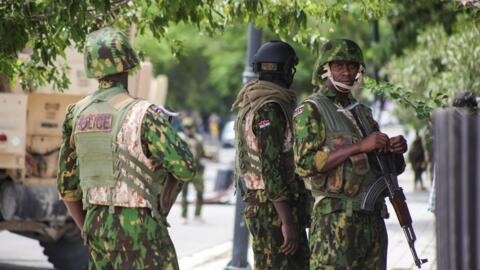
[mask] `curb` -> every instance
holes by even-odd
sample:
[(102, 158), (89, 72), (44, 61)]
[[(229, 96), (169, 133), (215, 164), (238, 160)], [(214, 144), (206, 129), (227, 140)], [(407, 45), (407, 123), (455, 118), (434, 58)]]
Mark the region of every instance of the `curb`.
[(220, 260), (226, 258), (231, 254), (232, 246), (232, 242), (228, 240), (228, 242), (214, 246), (210, 248), (197, 252), (189, 256), (185, 256), (179, 259), (179, 263), (180, 269), (193, 269), (201, 266), (213, 261)]

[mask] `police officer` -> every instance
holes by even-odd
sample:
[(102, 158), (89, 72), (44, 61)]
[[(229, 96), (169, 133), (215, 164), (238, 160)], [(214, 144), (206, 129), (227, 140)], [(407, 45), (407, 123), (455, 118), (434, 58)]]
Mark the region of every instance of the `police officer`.
[[(180, 136), (187, 144), (194, 157), (197, 167), (197, 171), (195, 176), (191, 183), (193, 184), (196, 194), (194, 216), (194, 221), (201, 223), (205, 221), (201, 218), (201, 213), (203, 205), (204, 181), (203, 180), (204, 167), (200, 160), (203, 158), (207, 158), (204, 148), (203, 139), (201, 135), (196, 132), (196, 125), (194, 119), (191, 117), (184, 117), (181, 122), (182, 128), (182, 132), (180, 132)], [(187, 225), (188, 221), (188, 193), (189, 183), (184, 184), (182, 191), (181, 211), (182, 223)]]
[[(370, 211), (359, 209), (359, 195), (369, 187), (377, 178), (378, 172), (371, 156), (374, 151), (384, 151), (398, 154), (396, 167), (398, 172), (404, 171), (405, 163), (402, 155), (407, 149), (406, 141), (402, 135), (390, 138), (379, 130), (378, 125), (374, 120), (370, 109), (364, 105), (359, 104), (360, 115), (355, 115), (351, 110), (357, 102), (351, 93), (361, 86), (365, 65), (361, 49), (355, 42), (347, 39), (332, 39), (323, 45), (313, 75), (313, 82), (316, 87), (313, 93), (297, 107), (293, 118), (294, 124), (294, 148), (296, 171), (304, 180), (315, 199), (309, 231), (309, 243), (311, 252), (310, 269), (386, 269), (387, 247), (387, 233), (383, 219), (387, 214), (383, 195), (374, 202), (375, 208)], [(355, 117), (365, 120), (371, 131), (364, 137)]]
[(289, 44), (281, 41), (271, 41), (262, 45), (255, 54), (253, 62), (253, 71), (257, 73), (259, 78), (245, 85), (238, 95), (232, 107), (238, 110), (235, 126), (236, 138), (236, 174), (241, 176), (242, 180), (237, 183), (237, 188), (241, 193), (246, 205), (244, 212), (244, 217), (248, 228), (252, 236), (252, 244), (255, 269), (307, 269), (309, 256), (305, 226), (306, 226), (304, 196), (307, 192), (302, 182), (295, 178), (292, 147), (292, 116), (296, 101), (296, 94), (290, 87), (293, 80), (298, 59), (294, 50)]
[(143, 100), (134, 98), (128, 94), (128, 71), (139, 66), (139, 61), (125, 34), (108, 26), (88, 35), (84, 51), (86, 76), (90, 78), (97, 78), (100, 86), (97, 91), (69, 107), (63, 126), (63, 135), (64, 139), (60, 152), (57, 184), (58, 190), (78, 227), (82, 230), (82, 234), (90, 252), (89, 269), (178, 269), (176, 251), (168, 233), (166, 216), (173, 202), (181, 189), (181, 183), (191, 179), (195, 172), (194, 159), (186, 144), (168, 122), (168, 112), (160, 107)]

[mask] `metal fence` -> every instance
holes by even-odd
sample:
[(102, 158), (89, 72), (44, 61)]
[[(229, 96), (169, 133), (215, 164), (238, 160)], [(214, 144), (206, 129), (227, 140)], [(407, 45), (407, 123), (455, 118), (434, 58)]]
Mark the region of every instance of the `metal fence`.
[(480, 209), (478, 197), (480, 193), (479, 177), (480, 173), (480, 162), (479, 158), (480, 152), (480, 118), (477, 114), (473, 115), (462, 109), (456, 108), (448, 108), (435, 111), (433, 121), (433, 139), (435, 163), (435, 184), (436, 192), (435, 201), (436, 229), (438, 270), (457, 270), (480, 269), (480, 232)]

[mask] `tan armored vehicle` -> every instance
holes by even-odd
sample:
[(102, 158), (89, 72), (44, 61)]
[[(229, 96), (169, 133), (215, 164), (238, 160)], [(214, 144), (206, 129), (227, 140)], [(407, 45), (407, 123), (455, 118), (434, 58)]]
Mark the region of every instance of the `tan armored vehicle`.
[[(71, 83), (70, 90), (63, 93), (52, 91), (47, 87), (40, 89), (34, 93), (25, 94), (17, 88), (8, 93), (0, 93), (0, 230), (5, 230), (38, 240), (50, 262), (58, 269), (74, 270), (79, 269), (86, 269), (88, 262), (88, 252), (80, 235), (63, 202), (59, 198), (55, 185), (57, 166), (58, 152), (62, 139), (61, 130), (67, 106), (97, 89), (97, 84), (95, 80), (86, 79), (83, 70), (83, 56), (72, 50), (66, 54), (71, 67), (69, 76)], [(147, 99), (154, 103), (162, 105), (166, 94), (166, 80), (163, 76), (153, 80), (151, 63), (145, 62), (139, 72), (131, 78), (129, 87), (131, 94)]]

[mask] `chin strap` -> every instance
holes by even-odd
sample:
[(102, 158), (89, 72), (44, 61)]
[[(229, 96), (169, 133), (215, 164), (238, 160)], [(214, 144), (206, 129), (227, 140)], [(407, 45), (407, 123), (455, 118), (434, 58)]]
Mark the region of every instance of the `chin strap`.
[(349, 93), (358, 89), (359, 89), (363, 81), (363, 75), (364, 69), (362, 65), (361, 64), (357, 74), (354, 82), (351, 86), (334, 80), (330, 70), (329, 65), (327, 62), (322, 68), (326, 71), (320, 76), (322, 80), (323, 79), (328, 78), (337, 91), (341, 92), (342, 93)]

